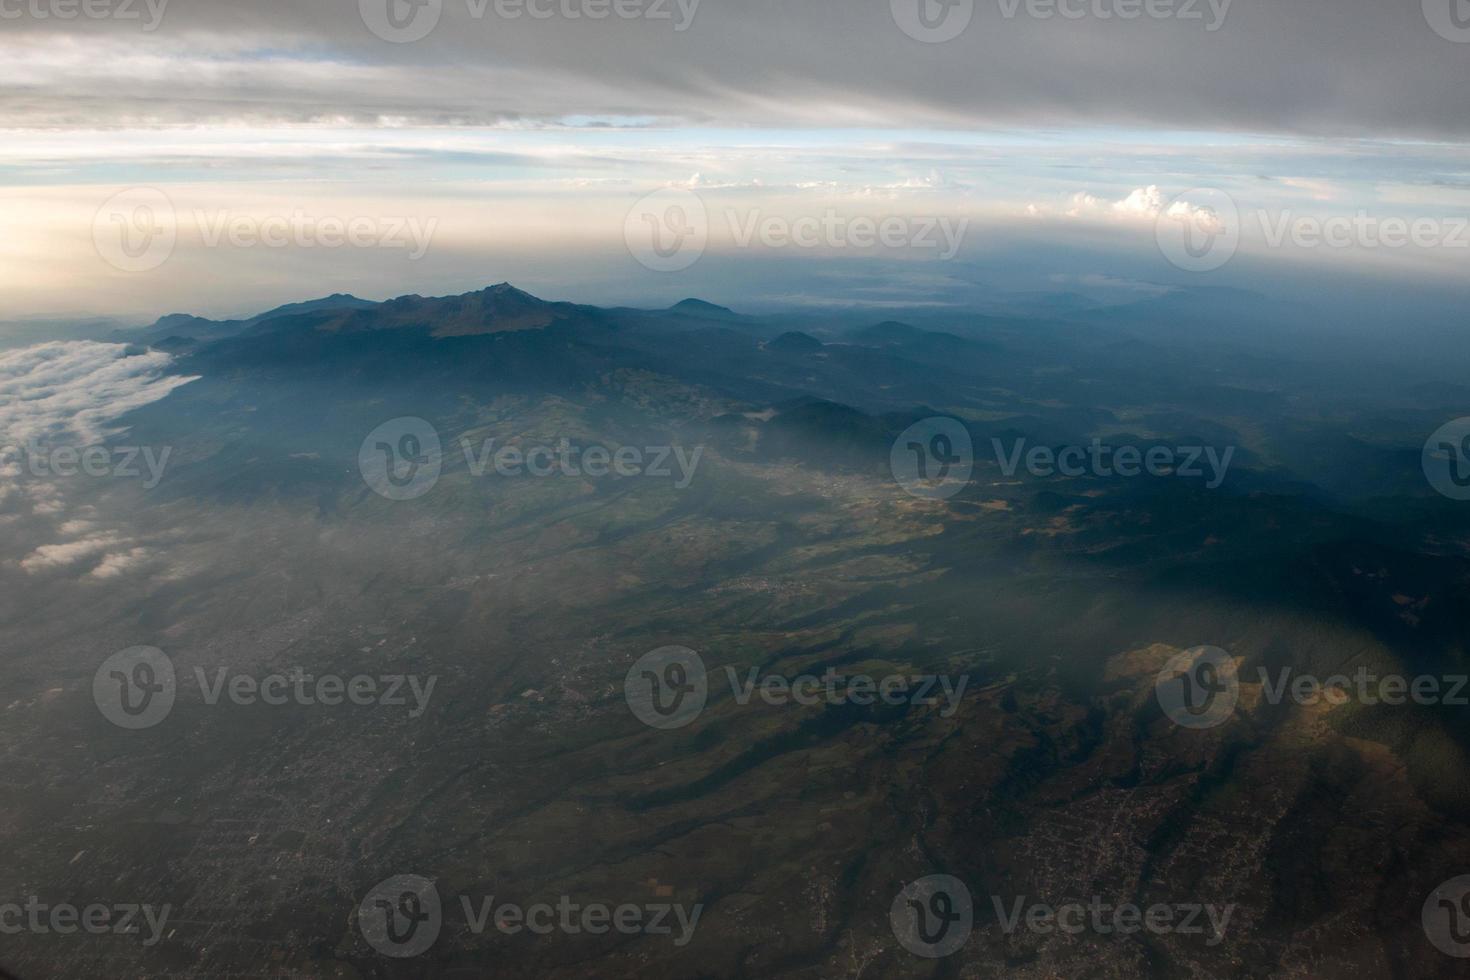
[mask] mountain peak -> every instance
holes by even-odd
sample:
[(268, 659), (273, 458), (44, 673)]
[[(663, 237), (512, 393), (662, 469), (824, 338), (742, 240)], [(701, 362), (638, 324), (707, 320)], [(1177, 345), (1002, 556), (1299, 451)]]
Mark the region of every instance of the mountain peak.
[(735, 316), (734, 310), (695, 298), (686, 298), (668, 309), (673, 312), (677, 312), (695, 315), (704, 315)]
[(374, 329), (429, 325), (435, 337), (456, 337), (545, 328), (552, 324), (569, 309), (568, 304), (548, 302), (517, 288), (505, 281), (476, 291), (451, 296), (425, 297), (417, 294), (397, 297), (383, 305), (377, 316), (360, 320), (352, 325), (354, 329)]
[(484, 288), (481, 293), (499, 297), (507, 297), (537, 303), (547, 302), (507, 282), (501, 282)]
[(276, 318), (323, 311), (366, 309), (374, 307), (376, 303), (345, 293), (335, 293), (329, 296), (314, 300), (286, 304), (250, 318), (245, 322), (253, 324)]

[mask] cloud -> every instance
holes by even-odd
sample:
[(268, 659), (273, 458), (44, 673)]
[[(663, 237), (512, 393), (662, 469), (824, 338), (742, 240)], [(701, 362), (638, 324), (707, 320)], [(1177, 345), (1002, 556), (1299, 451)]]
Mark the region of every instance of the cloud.
[(1281, 177), (1276, 179), (1283, 185), (1305, 193), (1314, 201), (1333, 201), (1342, 196), (1342, 190), (1332, 182), (1323, 180), (1297, 177)]
[(1105, 294), (1111, 292), (1128, 294), (1130, 299), (1136, 295), (1161, 296), (1174, 291), (1173, 287), (1163, 285), (1156, 283), (1098, 273), (1084, 273), (1082, 274), (1055, 274), (1048, 276), (1048, 281), (1073, 287), (1099, 291)]
[(107, 551), (123, 542), (117, 534), (109, 532), (75, 541), (41, 546), (19, 562), (22, 569), (32, 574), (64, 568)]
[[(1170, 201), (1156, 184), (1134, 189), (1122, 199), (1112, 201), (1084, 192), (1074, 193), (1060, 216), (1074, 219), (1111, 220), (1132, 223), (1152, 223), (1161, 217), (1191, 220), (1203, 229), (1218, 229), (1221, 219), (1211, 207), (1191, 203), (1184, 194)], [(1026, 206), (1027, 215), (1033, 217), (1054, 217), (1056, 213), (1047, 205), (1033, 203)]]
[(31, 511), (37, 515), (53, 515), (62, 513), (65, 508), (61, 493), (57, 487), (51, 484), (40, 483), (26, 486), (25, 492), (31, 501)]
[(118, 577), (141, 566), (149, 560), (150, 554), (146, 548), (137, 547), (125, 552), (110, 553), (94, 568), (86, 576), (91, 579), (109, 579)]
[(173, 358), (159, 351), (129, 356), (124, 345), (89, 342), (54, 342), (0, 353), (0, 446), (12, 448), (68, 438), (79, 446), (96, 445), (117, 431), (114, 422), (128, 412), (158, 400), (195, 378), (165, 373)]
[(1113, 202), (1111, 206), (1114, 213), (1129, 217), (1155, 218), (1164, 210), (1162, 194), (1156, 185), (1149, 185), (1148, 187), (1135, 189), (1124, 199)]
[(84, 565), (92, 566), (84, 577), (93, 580), (102, 580), (116, 578), (145, 565), (154, 557), (147, 547), (135, 546), (118, 532), (108, 531), (89, 535), (78, 540), (40, 546), (19, 562), (20, 567), (29, 574), (36, 575)]
[[(969, 27), (947, 43), (921, 44), (899, 29), (889, 3), (834, 0), (660, 3), (670, 19), (570, 18), (499, 17), (496, 5), (446, 0), (434, 31), (416, 43), (388, 44), (369, 32), (354, 0), (306, 4), (290, 0), (194, 0), (171, 4), (157, 30), (142, 32), (139, 24), (23, 19), (8, 21), (0, 45), (0, 114), (11, 126), (103, 128), (140, 123), (263, 122), (528, 126), (577, 117), (749, 125), (868, 126), (1106, 125), (1327, 135), (1392, 134), (1455, 137), (1470, 135), (1470, 117), (1463, 111), (1464, 48), (1434, 33), (1418, 3), (1385, 3), (1380, 0), (1296, 0), (1290, 3), (1161, 3), (1174, 17), (1118, 17), (1115, 2), (1057, 4), (1084, 15), (1030, 16), (1030, 6), (976, 2)], [(693, 18), (679, 31), (680, 9), (692, 9)]]
[(7, 514), (4, 523), (13, 524), (25, 509), (55, 531), (36, 532), (72, 539), (38, 546), (18, 562), (20, 568), (33, 576), (100, 560), (89, 572), (93, 579), (113, 578), (145, 562), (148, 552), (117, 531), (99, 529), (94, 505), (74, 506), (74, 515), (64, 519), (69, 509), (65, 483), (41, 478), (50, 470), (43, 455), (53, 448), (96, 445), (117, 433), (117, 423), (127, 412), (153, 402), (194, 378), (166, 374), (172, 358), (163, 352), (129, 356), (123, 345), (88, 342), (55, 342), (0, 353), (0, 495), (0, 504), (19, 512)]

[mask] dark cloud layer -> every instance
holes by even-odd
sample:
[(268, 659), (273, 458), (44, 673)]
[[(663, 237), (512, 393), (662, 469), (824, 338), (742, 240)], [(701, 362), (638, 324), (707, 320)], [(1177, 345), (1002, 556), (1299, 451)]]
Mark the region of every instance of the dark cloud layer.
[[(610, 0), (532, 0), (553, 16), (505, 18), (492, 0), (477, 19), (478, 0), (444, 0), (434, 30), (412, 43), (387, 43), (368, 30), (386, 0), (329, 0), (313, 3), (170, 0), (155, 31), (143, 31), (147, 8), (138, 0), (142, 21), (7, 20), (0, 23), (0, 41), (14, 57), (0, 77), (0, 114), (24, 125), (87, 125), (134, 121), (327, 118), (477, 123), (581, 114), (744, 125), (1117, 125), (1329, 135), (1399, 135), (1460, 140), (1470, 129), (1464, 86), (1470, 75), (1470, 43), (1456, 43), (1447, 11), (1454, 0), (1392, 4), (1371, 0), (1059, 0), (1071, 14), (1040, 19), (1058, 0), (977, 0), (967, 29), (945, 43), (925, 43), (906, 34), (898, 22), (919, 23), (905, 5), (927, 4), (932, 23), (942, 21), (940, 0), (785, 0), (617, 0), (643, 16), (618, 17)], [(610, 11), (606, 19), (568, 19), (561, 9)], [(403, 4), (401, 24), (417, 9)]]

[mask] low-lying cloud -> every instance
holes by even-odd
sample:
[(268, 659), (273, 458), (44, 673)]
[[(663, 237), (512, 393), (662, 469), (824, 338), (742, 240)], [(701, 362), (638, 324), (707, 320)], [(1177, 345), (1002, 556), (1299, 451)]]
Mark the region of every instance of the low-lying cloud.
[(31, 452), (99, 445), (122, 430), (121, 419), (130, 411), (159, 400), (196, 378), (167, 373), (173, 358), (163, 352), (131, 353), (124, 345), (89, 342), (56, 342), (0, 353), (0, 507), (6, 511), (0, 524), (13, 525), (24, 518), (29, 541), (16, 565), (30, 576), (60, 574), (96, 581), (114, 579), (147, 565), (152, 552), (124, 532), (100, 527), (95, 506), (77, 501), (64, 480), (39, 478), (29, 468)]
[(158, 351), (130, 355), (124, 345), (93, 342), (54, 342), (0, 353), (0, 449), (15, 449), (33, 441), (67, 438), (82, 446), (98, 444), (117, 431), (114, 422), (126, 413), (156, 401), (196, 378), (166, 374), (173, 357)]

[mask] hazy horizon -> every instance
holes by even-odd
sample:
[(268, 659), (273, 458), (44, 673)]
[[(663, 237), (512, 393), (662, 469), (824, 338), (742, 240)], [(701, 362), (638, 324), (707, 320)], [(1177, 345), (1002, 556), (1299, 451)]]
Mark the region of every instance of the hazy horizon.
[[(973, 310), (979, 291), (1131, 293), (1188, 285), (1251, 287), (1286, 299), (1331, 303), (1342, 283), (1372, 283), (1465, 299), (1470, 242), (1470, 117), (1457, 93), (1469, 47), (1451, 0), (1386, 11), (1373, 2), (1266, 5), (1236, 0), (1022, 0), (780, 5), (628, 0), (582, 10), (583, 0), (337, 0), (315, 4), (101, 3), (98, 16), (44, 16), (46, 0), (26, 0), (0, 33), (0, 319), (85, 315), (147, 320), (172, 311), (214, 316), (340, 291), (378, 298), (413, 293), (454, 293), (504, 279), (579, 302), (626, 303), (701, 294), (760, 310), (927, 302)], [(662, 209), (677, 203), (698, 227), (698, 261), (650, 269), (629, 244), (650, 196)], [(1169, 257), (1158, 240), (1201, 216), (1229, 236), (1230, 259), (1208, 269)], [(906, 223), (895, 236), (862, 236), (863, 224)], [(875, 292), (852, 295), (843, 263)]]

